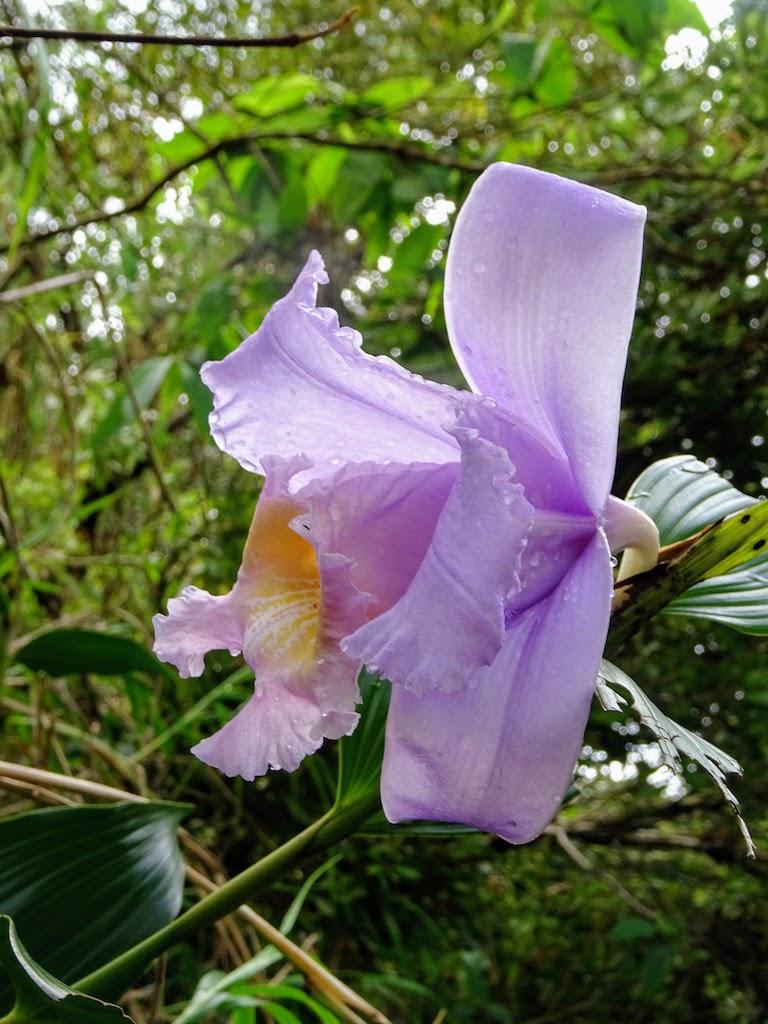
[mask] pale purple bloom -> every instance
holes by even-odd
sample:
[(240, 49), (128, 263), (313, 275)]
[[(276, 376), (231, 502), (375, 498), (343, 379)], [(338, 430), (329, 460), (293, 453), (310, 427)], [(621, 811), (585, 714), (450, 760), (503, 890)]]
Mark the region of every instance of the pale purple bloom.
[[(357, 623), (351, 614), (339, 643), (346, 667), (362, 662), (393, 681), (382, 778), (382, 801), (388, 819), (423, 818), (467, 823), (520, 843), (537, 836), (557, 810), (578, 755), (608, 627), (613, 585), (611, 552), (636, 545), (642, 552), (636, 568), (655, 558), (653, 524), (609, 494), (616, 454), (620, 394), (640, 267), (644, 209), (601, 191), (528, 168), (497, 163), (479, 178), (455, 223), (446, 271), (445, 308), (452, 347), (474, 395), (424, 381), (389, 360), (363, 354), (357, 332), (339, 326), (334, 311), (315, 308), (317, 285), (327, 281), (321, 258), (313, 252), (290, 294), (272, 308), (259, 330), (222, 362), (204, 366), (203, 377), (214, 393), (213, 436), (250, 471), (271, 474), (275, 465), (295, 467), (283, 476), (282, 491), (311, 510), (305, 521), (322, 571), (323, 558), (340, 558), (348, 571), (348, 606), (368, 619)], [(304, 692), (314, 692), (325, 664), (319, 652), (316, 675), (307, 670)], [(211, 629), (204, 639), (207, 646), (230, 646), (228, 634)], [(260, 726), (253, 718), (233, 740), (246, 744), (245, 732)], [(160, 655), (168, 657), (180, 638), (176, 633)]]
[(192, 749), (200, 759), (232, 776), (240, 775), (251, 781), (272, 767), (294, 771), (304, 756), (317, 750), (325, 737), (335, 739), (352, 731), (357, 723), (358, 665), (340, 650), (339, 641), (364, 620), (370, 600), (350, 580), (351, 559), (316, 550), (311, 530), (313, 516), (323, 511), (325, 499), (322, 485), (309, 486), (301, 496), (288, 494), (288, 480), (304, 466), (302, 460), (267, 459), (268, 473), (254, 516), (237, 579), (231, 592), (217, 597), (190, 585), (169, 602), (168, 615), (154, 616), (157, 657), (174, 663), (183, 677), (199, 675), (204, 668), (203, 655), (211, 649), (228, 648), (233, 655), (241, 652), (257, 678), (252, 697), (222, 729)]

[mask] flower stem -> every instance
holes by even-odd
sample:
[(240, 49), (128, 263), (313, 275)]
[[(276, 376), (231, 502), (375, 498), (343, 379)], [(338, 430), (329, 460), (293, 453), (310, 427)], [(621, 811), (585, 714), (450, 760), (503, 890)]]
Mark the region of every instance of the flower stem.
[(152, 960), (186, 937), (199, 931), (228, 915), (268, 886), (288, 869), (310, 854), (328, 847), (353, 833), (380, 808), (378, 790), (345, 805), (337, 805), (301, 832), (229, 881), (215, 892), (205, 897), (171, 923), (74, 984), (76, 990), (101, 998), (115, 999)]

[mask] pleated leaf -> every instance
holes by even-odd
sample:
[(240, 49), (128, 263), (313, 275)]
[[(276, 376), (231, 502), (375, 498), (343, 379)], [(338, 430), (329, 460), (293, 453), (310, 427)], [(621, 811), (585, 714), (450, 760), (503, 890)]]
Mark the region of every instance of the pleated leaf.
[[(36, 810), (0, 821), (0, 912), (12, 917), (31, 956), (61, 981), (71, 983), (97, 969), (174, 919), (181, 906), (184, 870), (176, 839), (177, 825), (189, 808), (178, 804), (148, 803)], [(9, 979), (0, 973), (0, 1008), (7, 1000)]]
[(720, 622), (752, 635), (768, 635), (768, 553), (755, 554), (766, 548), (759, 523), (768, 511), (761, 503), (739, 491), (717, 473), (691, 456), (675, 456), (655, 463), (642, 473), (630, 488), (626, 499), (647, 513), (658, 525), (662, 545), (672, 544), (692, 536), (707, 526), (726, 517), (733, 518), (712, 531), (712, 542), (726, 533), (736, 536), (743, 528), (744, 544), (732, 544), (728, 556), (707, 573), (708, 578), (698, 583), (664, 607), (666, 614), (698, 617)]
[(339, 744), (339, 771), (336, 801), (339, 806), (349, 803), (373, 791), (378, 791), (383, 757), (386, 720), (389, 703), (391, 684), (368, 673), (364, 670), (359, 679), (362, 701), (360, 722), (351, 736), (342, 738)]
[(625, 500), (643, 511), (653, 519), (659, 529), (661, 545), (667, 545), (688, 538), (707, 526), (740, 510), (756, 504), (755, 500), (740, 492), (721, 476), (693, 456), (682, 455), (659, 460), (643, 471), (630, 487)]
[(0, 968), (10, 980), (12, 993), (0, 1000), (0, 1012), (12, 1011), (2, 1018), (10, 1024), (113, 1024), (129, 1021), (120, 1008), (74, 991), (47, 972), (34, 961), (22, 943), (10, 917), (0, 914)]

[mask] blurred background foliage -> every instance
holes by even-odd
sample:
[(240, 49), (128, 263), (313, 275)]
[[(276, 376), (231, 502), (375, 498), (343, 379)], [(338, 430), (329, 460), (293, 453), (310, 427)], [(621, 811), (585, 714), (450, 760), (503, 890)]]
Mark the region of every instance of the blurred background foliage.
[[(710, 462), (751, 495), (768, 488), (765, 233), (768, 226), (768, 2), (737, 0), (713, 29), (690, 0), (391, 0), (363, 7), (339, 33), (290, 49), (244, 49), (0, 40), (0, 584), (2, 757), (197, 806), (187, 823), (212, 878), (239, 871), (324, 809), (337, 755), (332, 745), (292, 776), (274, 775), (250, 785), (224, 779), (189, 757), (188, 746), (220, 726), (248, 691), (238, 660), (215, 654), (201, 680), (180, 681), (133, 658), (91, 672), (33, 671), (15, 655), (42, 633), (74, 625), (151, 645), (151, 617), (186, 583), (224, 592), (233, 581), (259, 484), (213, 446), (207, 434), (208, 395), (196, 375), (202, 361), (230, 352), (287, 289), (312, 247), (324, 254), (332, 280), (321, 298), (363, 334), (367, 348), (436, 378), (460, 385), (441, 314), (443, 267), (453, 216), (479, 171), (495, 159), (518, 161), (605, 188), (649, 207), (645, 260), (626, 387), (616, 491), (621, 494), (648, 461), (684, 450)], [(761, 853), (747, 862), (735, 822), (700, 771), (673, 785), (658, 769), (658, 750), (631, 720), (594, 713), (573, 797), (548, 835), (522, 850), (479, 835), (432, 839), (390, 832), (354, 840), (310, 892), (298, 926), (309, 947), (396, 1021), (516, 1022), (715, 1022), (748, 1024), (768, 1022), (766, 643), (691, 620), (655, 622), (620, 661), (666, 712), (731, 752), (746, 768), (737, 790)], [(71, 2), (0, 0), (0, 21), (118, 32), (269, 36), (318, 28), (346, 12), (315, 0), (244, 3), (237, 0), (93, 0)], [(206, 968), (230, 969), (254, 947), (255, 934), (233, 925), (173, 951), (159, 1020), (171, 1020)], [(278, 921), (305, 878), (300, 871), (266, 897), (259, 910)], [(3, 781), (4, 814), (56, 798)], [(148, 988), (131, 1002), (136, 1021), (150, 1020)], [(222, 1014), (210, 1020), (270, 1019)]]

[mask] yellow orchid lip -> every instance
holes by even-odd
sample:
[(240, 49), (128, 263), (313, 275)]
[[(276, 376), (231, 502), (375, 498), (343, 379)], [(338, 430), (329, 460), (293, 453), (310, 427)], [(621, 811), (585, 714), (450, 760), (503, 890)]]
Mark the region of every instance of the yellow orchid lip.
[(291, 523), (303, 509), (290, 499), (273, 498), (259, 502), (246, 543), (241, 571), (243, 608), (246, 614), (244, 649), (247, 660), (251, 653), (262, 669), (295, 677), (307, 674), (316, 666), (321, 638), (321, 582), (316, 553), (310, 541), (292, 528)]

